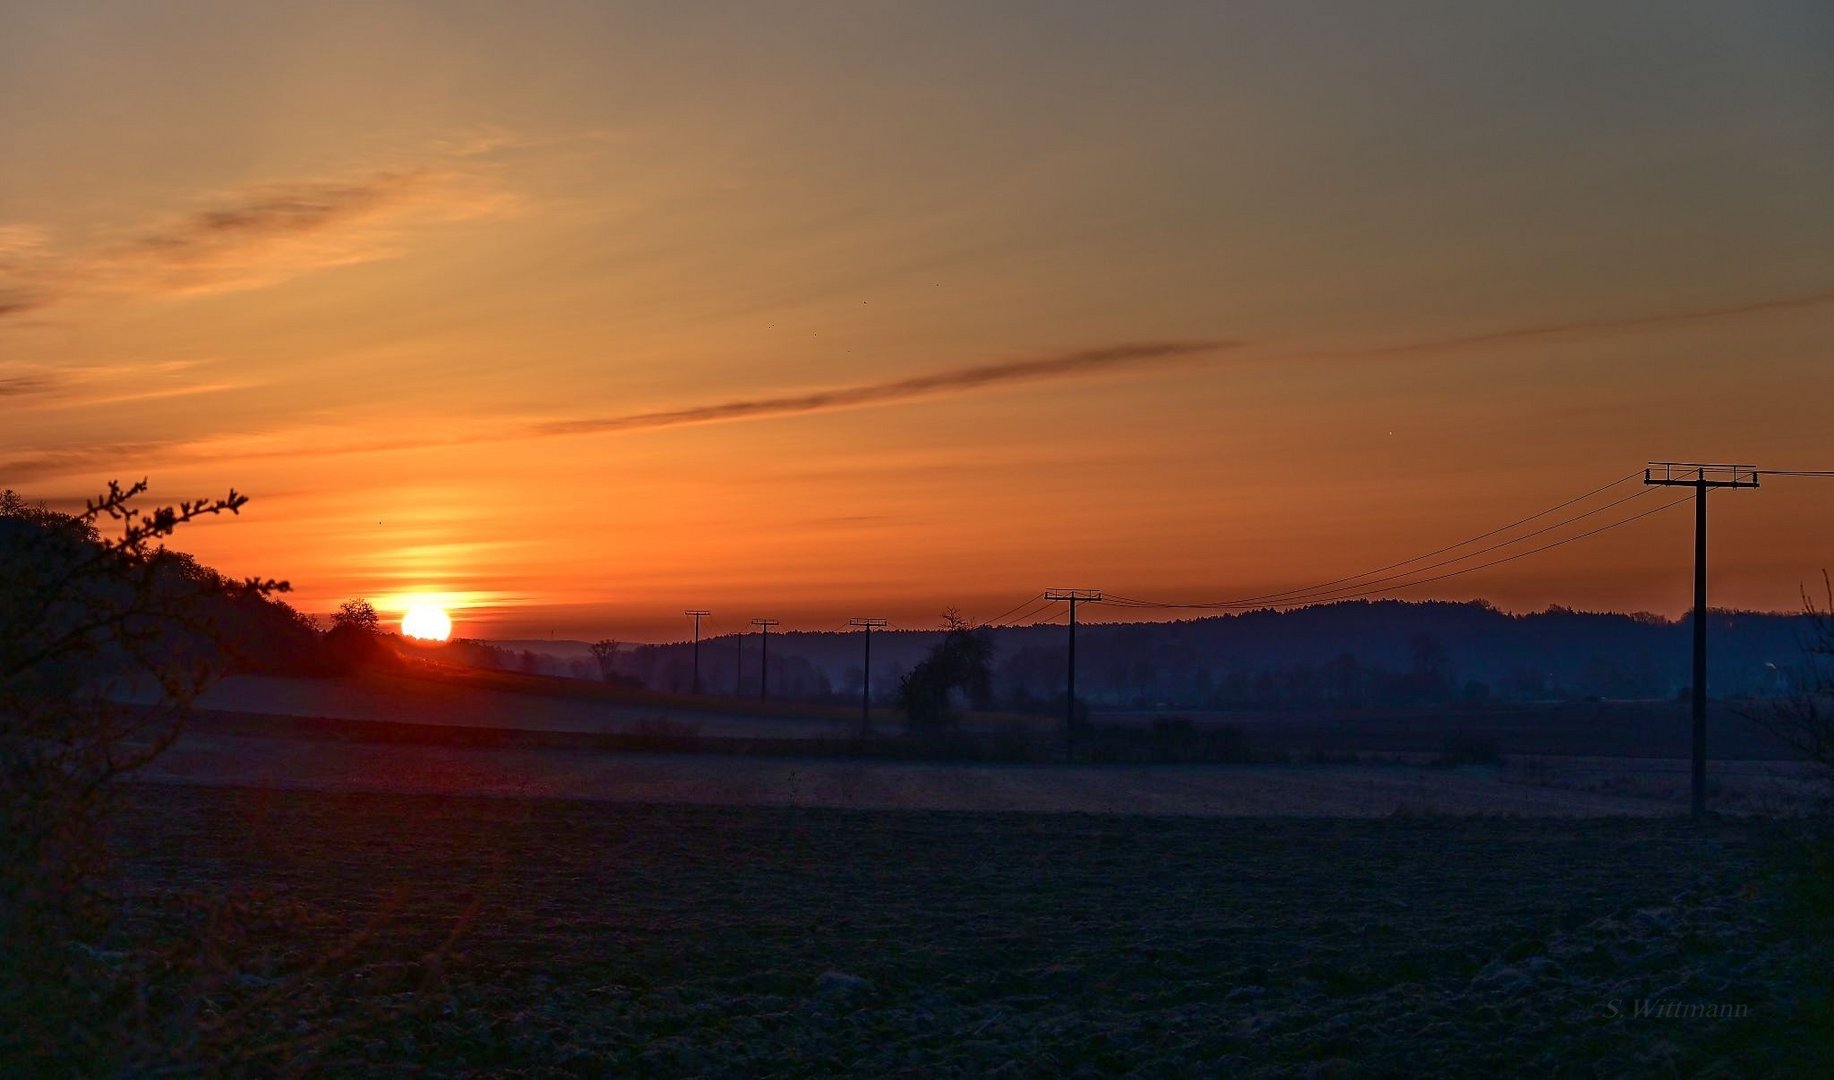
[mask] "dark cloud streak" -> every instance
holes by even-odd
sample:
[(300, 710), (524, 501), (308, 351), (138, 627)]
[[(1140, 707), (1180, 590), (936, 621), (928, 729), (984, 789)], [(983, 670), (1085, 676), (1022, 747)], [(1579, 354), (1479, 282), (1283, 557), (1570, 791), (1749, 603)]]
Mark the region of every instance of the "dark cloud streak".
[(0, 398), (40, 395), (52, 392), (58, 388), (58, 382), (41, 376), (21, 375), (23, 376), (0, 376)]
[(1084, 350), (1048, 357), (959, 368), (896, 380), (811, 391), (802, 393), (616, 416), (551, 422), (538, 425), (533, 434), (558, 435), (601, 433), (800, 414), (882, 404), (1014, 384), (1105, 373), (1148, 365), (1178, 361), (1237, 345), (1232, 341), (1134, 343)]
[(376, 173), (355, 181), (311, 182), (257, 186), (223, 196), (216, 204), (168, 221), (110, 247), (54, 255), (46, 253), (0, 261), (0, 320), (72, 299), (100, 295), (149, 297), (268, 286), (317, 270), (383, 259), (398, 253), (398, 235), (408, 224), (458, 220), (495, 212), (497, 194), (476, 187), (476, 177), (456, 171), (424, 168)]
[(1365, 349), (1353, 349), (1328, 355), (1364, 357), (1400, 356), (1515, 343), (1521, 341), (1586, 337), (1722, 319), (1735, 318), (1810, 308), (1834, 303), (1834, 292), (1821, 292), (1719, 307), (1624, 317), (1553, 323), (1512, 328), (1465, 336), (1411, 342)]
[(830, 411), (969, 392), (993, 387), (1124, 372), (1149, 366), (1193, 361), (1205, 354), (1235, 347), (1237, 343), (1218, 341), (1125, 343), (1031, 359), (956, 368), (892, 381), (812, 391), (806, 393), (601, 418), (544, 422), (444, 439), (390, 439), (340, 445), (316, 445), (239, 451), (213, 439), (37, 450), (34, 455), (0, 462), (0, 474), (18, 480), (119, 464), (123, 458), (156, 453), (166, 462), (237, 461), (395, 452), (649, 429)]

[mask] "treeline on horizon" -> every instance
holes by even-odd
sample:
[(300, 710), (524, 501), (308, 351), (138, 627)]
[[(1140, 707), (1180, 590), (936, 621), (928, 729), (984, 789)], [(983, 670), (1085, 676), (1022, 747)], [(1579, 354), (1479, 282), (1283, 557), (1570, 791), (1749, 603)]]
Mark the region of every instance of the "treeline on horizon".
[[(1286, 610), (1268, 609), (1171, 622), (1087, 624), (1078, 628), (1078, 698), (1096, 709), (1250, 709), (1386, 707), (1454, 703), (1673, 698), (1685, 693), (1691, 680), (1691, 620), (1636, 614), (1585, 612), (1557, 606), (1538, 613), (1508, 614), (1485, 602), (1358, 600)], [(1715, 610), (1709, 614), (1709, 691), (1719, 698), (1778, 697), (1806, 684), (1805, 616)], [(538, 642), (516, 649), (466, 641), (464, 663), (546, 675), (607, 680), (674, 693), (692, 689), (693, 653), (689, 643), (626, 645), (595, 659), (544, 652)], [(992, 644), (991, 703), (1006, 711), (1043, 712), (1062, 709), (1069, 631), (1060, 624), (979, 629)], [(862, 689), (860, 634), (791, 632), (772, 634), (769, 679), (772, 699), (857, 703)], [(702, 687), (706, 693), (755, 696), (759, 693), (758, 640), (728, 636), (701, 642)], [(873, 647), (873, 699), (892, 705), (901, 679), (942, 640), (943, 630), (876, 632)]]
[[(377, 636), (334, 625), (326, 630), (276, 596), (224, 575), (183, 552), (161, 546), (150, 553), (144, 585), (152, 590), (138, 610), (183, 610), (183, 619), (158, 619), (136, 614), (142, 659), (159, 655), (209, 674), (335, 675), (393, 661)], [(93, 522), (29, 502), (11, 489), (0, 491), (0, 576), (0, 653), (28, 655), (34, 643), (14, 640), (18, 628), (27, 626), (62, 627), (116, 618), (127, 605), (129, 582), (112, 580), (104, 569), (123, 558), (111, 549)], [(90, 651), (71, 650), (55, 677), (91, 684), (116, 679), (134, 665), (105, 647)], [(32, 611), (42, 604), (86, 606), (92, 610)], [(74, 590), (62, 587), (77, 573), (89, 580), (88, 589)]]
[[(1169, 622), (1086, 624), (1078, 630), (1078, 698), (1091, 708), (1220, 710), (1388, 707), (1466, 702), (1671, 698), (1688, 688), (1690, 620), (1554, 608), (1514, 615), (1482, 602), (1358, 600), (1287, 610), (1268, 609)], [(597, 643), (589, 656), (569, 656), (466, 639), (439, 646), (406, 646), (374, 621), (334, 620), (325, 628), (277, 598), (251, 592), (184, 553), (166, 550), (159, 557), (172, 588), (199, 595), (221, 632), (213, 642), (173, 639), (168, 647), (192, 654), (210, 650), (216, 672), (320, 677), (401, 664), (404, 654), (480, 668), (580, 679), (681, 694), (693, 689), (693, 645)], [(1803, 646), (1805, 616), (1717, 610), (1710, 615), (1709, 690), (1718, 698), (1786, 695), (1809, 683)], [(987, 706), (1019, 713), (1062, 710), (1068, 630), (1059, 624), (975, 629), (991, 647)], [(854, 704), (863, 689), (859, 633), (773, 633), (769, 659), (771, 699)], [(7, 492), (0, 502), (0, 547), (9, 559), (60, 563), (102, 543), (93, 528)], [(756, 637), (703, 640), (700, 662), (704, 694), (759, 696), (759, 652)], [(874, 637), (873, 699), (895, 705), (900, 683), (944, 638), (936, 631), (881, 631)]]

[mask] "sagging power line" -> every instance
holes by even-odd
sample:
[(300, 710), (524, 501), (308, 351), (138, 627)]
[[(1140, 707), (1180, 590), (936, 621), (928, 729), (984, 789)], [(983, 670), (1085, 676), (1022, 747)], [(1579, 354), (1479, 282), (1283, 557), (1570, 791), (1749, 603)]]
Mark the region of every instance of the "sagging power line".
[[(1262, 607), (1283, 607), (1364, 598), (1410, 588), (1500, 565), (1627, 525), (1670, 508), (1686, 500), (1677, 500), (1549, 543), (1443, 573), (1419, 576), (1435, 569), (1451, 567), (1486, 554), (1500, 551), (1577, 523), (1650, 494), (1648, 488), (1524, 533), (1459, 555), (1423, 565), (1412, 565), (1508, 531), (1616, 487), (1641, 474), (1633, 474), (1506, 525), (1423, 554), (1315, 586), (1222, 601), (1196, 602), (1167, 602), (1107, 594), (1108, 601), (1120, 607), (1167, 609), (1246, 610)], [(1410, 569), (1384, 574), (1388, 570), (1405, 566)]]

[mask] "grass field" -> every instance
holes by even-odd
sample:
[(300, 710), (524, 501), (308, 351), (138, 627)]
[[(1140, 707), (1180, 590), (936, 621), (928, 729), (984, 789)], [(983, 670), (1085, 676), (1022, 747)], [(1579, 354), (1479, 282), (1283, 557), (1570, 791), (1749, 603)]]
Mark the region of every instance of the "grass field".
[[(135, 785), (118, 839), (129, 917), (120, 929), (125, 950), (197, 933), (243, 941), (232, 970), (207, 976), (197, 1054), (230, 1040), (261, 1071), (294, 1067), (348, 1074), (723, 1076), (906, 1075), (1813, 1075), (1830, 1047), (1829, 955), (1787, 886), (1786, 825), (1748, 821), (1395, 817), (1362, 820), (880, 812)], [(1731, 1006), (1744, 1015), (1710, 1020), (1633, 1015), (1638, 1000)]]

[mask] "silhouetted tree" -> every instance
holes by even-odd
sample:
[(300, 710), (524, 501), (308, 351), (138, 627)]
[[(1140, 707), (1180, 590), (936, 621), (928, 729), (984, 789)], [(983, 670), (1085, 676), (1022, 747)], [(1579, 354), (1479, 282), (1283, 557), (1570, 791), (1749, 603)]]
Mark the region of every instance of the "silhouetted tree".
[(971, 629), (952, 607), (944, 615), (946, 634), (925, 659), (917, 664), (899, 683), (900, 703), (906, 714), (908, 726), (914, 731), (939, 730), (952, 722), (951, 696), (959, 690), (974, 707), (984, 707), (991, 696), (991, 674), (994, 649), (991, 634), (984, 629)]
[(344, 629), (348, 631), (375, 634), (380, 631), (380, 618), (374, 607), (367, 599), (355, 598), (342, 603), (332, 617), (333, 629)]
[[(114, 1052), (108, 1045), (73, 1045), (73, 1040), (109, 1038), (95, 1023), (97, 982), (78, 973), (84, 958), (72, 946), (97, 930), (101, 910), (96, 885), (105, 854), (100, 833), (115, 779), (148, 763), (173, 744), (197, 694), (224, 663), (226, 641), (215, 617), (225, 596), (264, 597), (287, 589), (282, 582), (254, 579), (230, 583), (162, 545), (177, 528), (202, 516), (239, 512), (247, 498), (236, 493), (141, 512), (134, 504), (148, 486), (144, 480), (124, 488), (115, 482), (80, 514), (66, 515), (28, 504), (14, 492), (0, 493), (0, 1058), (24, 1072), (85, 1072), (82, 1055)], [(119, 536), (104, 538), (99, 527), (105, 521), (119, 527)]]
[(1804, 589), (1802, 596), (1808, 627), (1802, 642), (1802, 661), (1795, 675), (1796, 692), (1769, 702), (1765, 707), (1746, 711), (1746, 716), (1808, 761), (1820, 767), (1827, 782), (1834, 787), (1834, 585), (1824, 571), (1825, 606), (1818, 606)]
[(333, 670), (348, 672), (362, 667), (383, 664), (393, 660), (395, 655), (387, 650), (380, 640), (380, 620), (375, 608), (365, 599), (358, 598), (344, 601), (332, 616), (332, 625), (325, 635), (324, 644)]
[(597, 666), (600, 678), (607, 683), (613, 682), (616, 675), (615, 661), (621, 646), (619, 642), (609, 639), (601, 639), (590, 646), (591, 653)]

